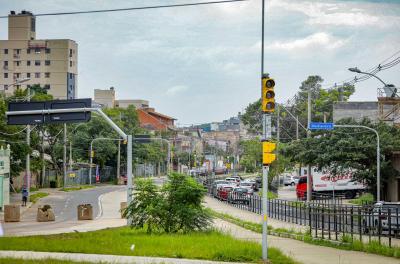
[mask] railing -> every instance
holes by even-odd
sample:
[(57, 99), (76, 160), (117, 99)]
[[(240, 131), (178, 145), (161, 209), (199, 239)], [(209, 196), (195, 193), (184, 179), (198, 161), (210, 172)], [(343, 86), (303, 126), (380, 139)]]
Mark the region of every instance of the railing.
[[(343, 240), (343, 236), (349, 236), (352, 242), (355, 237), (361, 241), (367, 239), (371, 241), (372, 239), (377, 240), (380, 245), (383, 237), (386, 241), (391, 248), (393, 238), (400, 238), (400, 213), (399, 208), (384, 210), (378, 210), (371, 205), (365, 206), (359, 206), (338, 204), (337, 201), (326, 202), (325, 200), (314, 200), (310, 203), (299, 201), (290, 201), (278, 199), (268, 200), (268, 217), (278, 220), (309, 227), (309, 234), (315, 237), (332, 240)], [(262, 212), (262, 198), (256, 194), (251, 195), (234, 192), (226, 192), (219, 190), (209, 181), (204, 182), (210, 196), (237, 208), (259, 214)], [(338, 196), (334, 199), (341, 199)]]
[(394, 86), (386, 86), (388, 87), (378, 88), (377, 91), (377, 97), (380, 98), (384, 98), (382, 97), (389, 98), (399, 98), (400, 96), (400, 89), (398, 89)]

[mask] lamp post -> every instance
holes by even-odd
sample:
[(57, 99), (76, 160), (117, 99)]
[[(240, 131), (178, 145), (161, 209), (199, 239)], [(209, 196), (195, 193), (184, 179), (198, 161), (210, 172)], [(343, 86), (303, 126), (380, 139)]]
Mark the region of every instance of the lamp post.
[(388, 89), (392, 93), (391, 97), (395, 97), (397, 92), (397, 88), (392, 84), (388, 84), (386, 83), (380, 78), (374, 74), (368, 72), (364, 72), (360, 70), (356, 67), (352, 68), (347, 69), (349, 70), (349, 71), (361, 74), (363, 74), (371, 76), (377, 79), (384, 85), (384, 89)]

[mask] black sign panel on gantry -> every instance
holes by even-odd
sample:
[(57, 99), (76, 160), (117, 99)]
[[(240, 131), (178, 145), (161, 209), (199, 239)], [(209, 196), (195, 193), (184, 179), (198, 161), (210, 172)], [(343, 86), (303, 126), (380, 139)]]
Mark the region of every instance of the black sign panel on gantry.
[[(47, 116), (46, 117), (46, 123), (68, 123), (87, 122), (91, 119), (91, 114), (90, 110), (85, 112), (81, 112), (61, 113), (53, 113)], [(62, 100), (50, 101), (46, 103), (48, 109), (57, 109), (80, 108), (91, 108), (91, 97), (86, 99)]]
[[(91, 111), (84, 111), (80, 112), (76, 112), (56, 113), (49, 114), (45, 113), (39, 114), (32, 114), (10, 115), (7, 116), (7, 124), (12, 125), (29, 125), (51, 123), (69, 123), (86, 122), (90, 121), (91, 115)], [(36, 110), (59, 109), (82, 108), (91, 108), (91, 97), (86, 99), (58, 100), (51, 101), (37, 102), (10, 102), (8, 106), (8, 111), (12, 112), (25, 111)]]

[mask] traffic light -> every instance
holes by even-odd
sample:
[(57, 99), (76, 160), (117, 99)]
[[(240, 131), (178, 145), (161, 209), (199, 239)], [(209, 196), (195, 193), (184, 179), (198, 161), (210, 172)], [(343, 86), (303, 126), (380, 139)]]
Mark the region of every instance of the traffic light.
[(263, 151), (263, 165), (269, 165), (276, 159), (276, 155), (273, 153), (272, 153), (276, 148), (276, 143), (271, 142), (267, 141), (263, 141), (262, 143)]
[(271, 113), (275, 111), (275, 91), (274, 93), (275, 82), (274, 80), (268, 77), (263, 77), (262, 80), (262, 108), (263, 112), (267, 112)]

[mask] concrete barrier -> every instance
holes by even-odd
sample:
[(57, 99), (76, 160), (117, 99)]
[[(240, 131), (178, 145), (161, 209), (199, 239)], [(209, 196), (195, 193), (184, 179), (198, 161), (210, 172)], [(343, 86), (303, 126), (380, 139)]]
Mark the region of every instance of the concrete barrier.
[(43, 207), (39, 207), (38, 209), (37, 216), (37, 221), (40, 222), (44, 222), (55, 221), (55, 216), (53, 211), (50, 205), (44, 205)]
[(20, 205), (4, 205), (4, 221), (7, 222), (20, 222)]
[(93, 208), (91, 204), (81, 204), (83, 205), (78, 205), (77, 210), (78, 216), (78, 220), (93, 220)]

